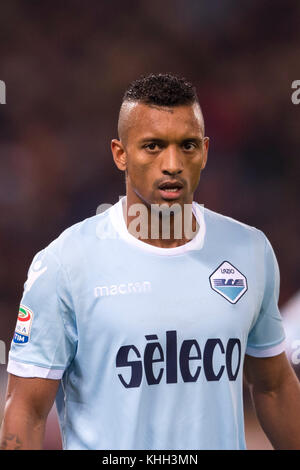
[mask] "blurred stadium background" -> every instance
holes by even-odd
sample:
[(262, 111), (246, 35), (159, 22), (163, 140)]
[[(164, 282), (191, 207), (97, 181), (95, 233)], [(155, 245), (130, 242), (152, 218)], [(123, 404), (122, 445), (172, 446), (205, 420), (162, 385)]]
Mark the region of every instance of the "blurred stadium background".
[[(300, 183), (300, 107), (291, 102), (291, 83), (300, 77), (299, 47), (300, 37), (300, 4), (297, 0), (201, 2), (197, 0), (107, 1), (25, 1), (11, 0), (0, 5), (0, 79), (6, 83), (6, 105), (0, 105), (0, 340), (4, 341), (8, 352), (28, 267), (34, 254), (44, 247), (68, 226), (94, 214), (98, 205), (104, 202), (114, 204), (125, 191), (123, 177), (114, 166), (110, 151), (110, 140), (117, 136), (117, 118), (121, 97), (129, 82), (141, 75), (153, 72), (172, 72), (184, 76), (196, 85), (206, 121), (206, 133), (211, 140), (208, 164), (194, 198), (209, 208), (259, 228), (269, 237), (277, 256), (281, 272), (280, 307), (295, 345), (300, 339), (300, 314), (299, 297), (295, 297), (300, 287), (299, 213)], [(248, 449), (272, 449), (258, 424), (245, 387), (245, 416)], [(61, 444), (54, 409), (48, 421), (45, 449), (59, 449)], [(5, 363), (0, 368), (0, 420), (2, 420), (7, 373)], [(292, 362), (297, 373), (297, 359)]]

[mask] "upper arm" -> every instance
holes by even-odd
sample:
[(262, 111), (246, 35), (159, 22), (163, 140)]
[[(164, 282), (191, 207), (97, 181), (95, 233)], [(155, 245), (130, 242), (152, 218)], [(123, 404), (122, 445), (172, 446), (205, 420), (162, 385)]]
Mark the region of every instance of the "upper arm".
[(16, 376), (12, 374), (9, 374), (8, 380), (6, 400), (6, 408), (16, 411), (29, 412), (39, 419), (46, 419), (49, 412), (53, 404), (59, 385), (59, 380), (36, 378), (27, 378)]
[(75, 313), (67, 272), (54, 252), (48, 247), (37, 254), (32, 261), (27, 280), (25, 284), (14, 336), (10, 347), (7, 371), (17, 376), (32, 378), (60, 379), (76, 354), (77, 342), (77, 337)]
[(280, 354), (272, 357), (261, 358), (245, 355), (244, 368), (244, 374), (246, 382), (254, 389), (263, 392), (270, 392), (278, 390), (282, 384), (291, 379), (294, 380), (294, 373), (285, 353), (284, 352)]
[(283, 327), (282, 318), (278, 306), (280, 277), (278, 264), (275, 254), (271, 245), (267, 238), (263, 235), (264, 244), (260, 248), (259, 254), (260, 256), (258, 266), (258, 286), (262, 293), (261, 303), (257, 307), (257, 313), (255, 317), (248, 336), (246, 354), (260, 358), (272, 356), (277, 356), (285, 350), (285, 332)]

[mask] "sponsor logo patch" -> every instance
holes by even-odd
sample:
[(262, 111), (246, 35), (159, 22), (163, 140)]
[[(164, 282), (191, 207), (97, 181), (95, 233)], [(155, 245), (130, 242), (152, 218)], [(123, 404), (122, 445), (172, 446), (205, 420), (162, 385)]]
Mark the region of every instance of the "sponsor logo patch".
[(33, 312), (27, 307), (23, 305), (20, 305), (17, 322), (15, 331), (13, 339), (13, 342), (17, 344), (24, 344), (28, 343), (30, 336), (30, 332), (33, 319)]
[(239, 299), (243, 296), (248, 289), (246, 277), (235, 267), (225, 260), (211, 275), (209, 278), (210, 284), (212, 289), (218, 293), (231, 303), (233, 304), (237, 303)]

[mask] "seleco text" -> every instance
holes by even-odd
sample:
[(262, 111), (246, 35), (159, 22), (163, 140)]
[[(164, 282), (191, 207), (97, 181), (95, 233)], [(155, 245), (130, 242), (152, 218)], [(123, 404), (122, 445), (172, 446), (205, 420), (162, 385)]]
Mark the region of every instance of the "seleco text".
[[(160, 383), (165, 372), (165, 380), (167, 384), (177, 383), (179, 374), (184, 382), (196, 382), (202, 369), (205, 377), (207, 381), (219, 381), (224, 373), (230, 381), (235, 381), (239, 372), (241, 361), (241, 341), (237, 338), (230, 338), (225, 345), (220, 338), (209, 338), (202, 349), (196, 339), (188, 339), (183, 341), (179, 348), (176, 331), (166, 331), (166, 348), (165, 352), (159, 342), (156, 334), (145, 336), (147, 343), (142, 355), (138, 348), (134, 344), (130, 345), (122, 346), (119, 350), (116, 357), (116, 368), (130, 368), (131, 372), (130, 379), (125, 380), (124, 375), (118, 374), (120, 380), (124, 387), (131, 388), (140, 386), (144, 374), (148, 385), (156, 385)], [(222, 358), (222, 364), (216, 371), (214, 367), (214, 359), (217, 355)], [(191, 361), (198, 361), (203, 365), (198, 365), (192, 373), (191, 368)], [(164, 363), (164, 367), (156, 367), (156, 374), (154, 371), (154, 364)], [(129, 360), (129, 354), (135, 356), (137, 360)]]

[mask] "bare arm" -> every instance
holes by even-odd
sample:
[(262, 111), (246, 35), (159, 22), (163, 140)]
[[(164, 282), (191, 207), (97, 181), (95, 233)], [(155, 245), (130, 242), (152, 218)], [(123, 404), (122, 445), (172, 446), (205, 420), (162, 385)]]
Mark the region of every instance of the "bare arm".
[(268, 358), (257, 358), (245, 355), (245, 360), (244, 369), (246, 381), (248, 382), (258, 419), (264, 431), (274, 448), (278, 450), (300, 450), (300, 384), (285, 354), (285, 352), (280, 355)]
[(49, 412), (53, 404), (59, 384), (59, 380), (35, 378), (25, 378), (19, 377), (9, 374), (4, 416), (0, 433), (0, 450), (17, 450), (42, 449), (43, 443), (46, 420)]

